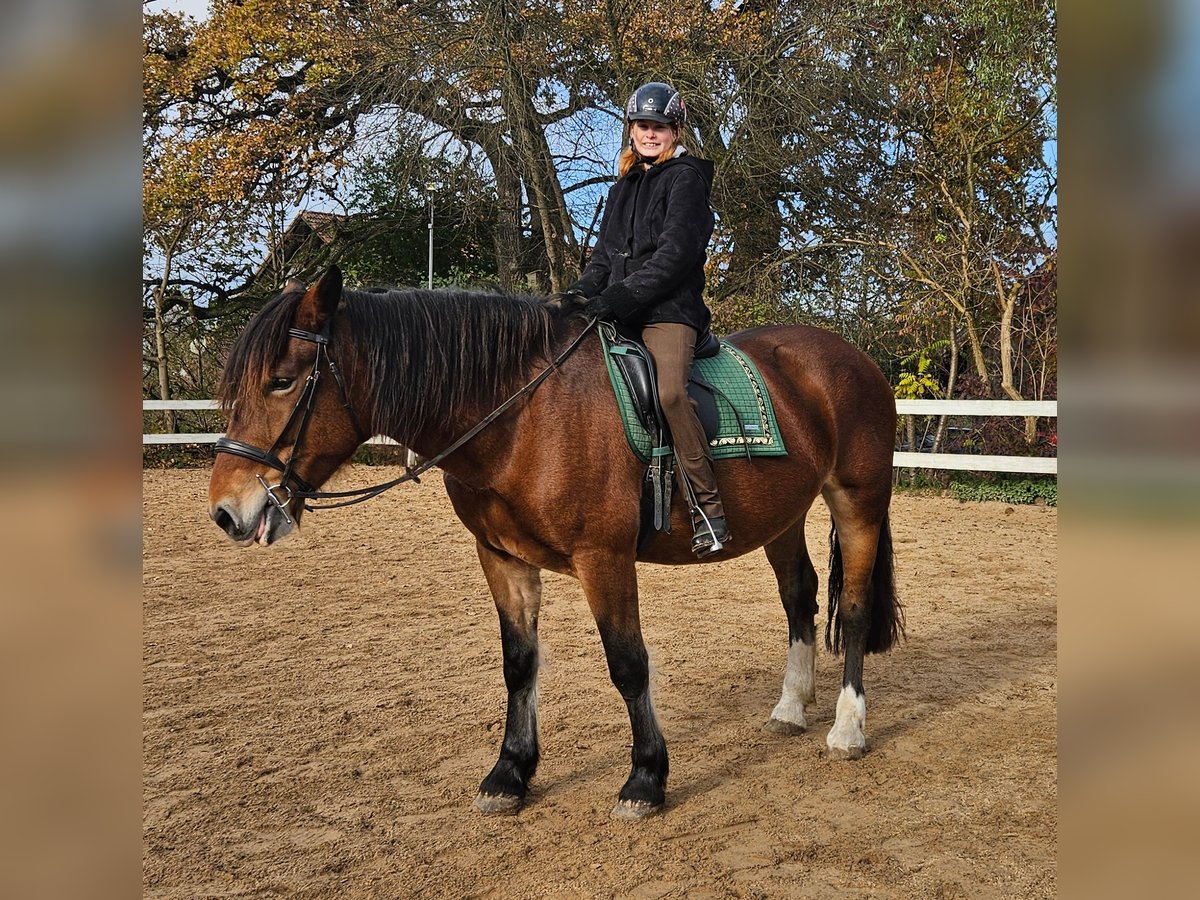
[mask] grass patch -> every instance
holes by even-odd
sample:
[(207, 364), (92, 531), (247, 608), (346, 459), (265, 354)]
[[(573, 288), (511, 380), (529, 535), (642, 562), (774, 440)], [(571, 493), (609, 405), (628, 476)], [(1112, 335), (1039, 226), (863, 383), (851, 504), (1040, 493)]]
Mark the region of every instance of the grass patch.
[(951, 496), (961, 501), (996, 501), (1012, 504), (1041, 504), (1057, 507), (1057, 480), (1052, 478), (1027, 479), (1015, 479), (996, 477), (992, 479), (964, 480), (952, 480), (949, 485)]

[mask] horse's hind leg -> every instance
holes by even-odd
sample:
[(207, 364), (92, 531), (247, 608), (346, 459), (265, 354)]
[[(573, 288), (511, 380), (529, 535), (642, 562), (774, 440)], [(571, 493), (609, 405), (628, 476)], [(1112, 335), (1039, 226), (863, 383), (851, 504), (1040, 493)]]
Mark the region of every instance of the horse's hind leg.
[(863, 683), (864, 655), (888, 650), (903, 631), (903, 614), (894, 592), (891, 540), (887, 512), (891, 484), (873, 490), (828, 487), (822, 492), (833, 516), (827, 645), (835, 652), (842, 646), (845, 654), (842, 689), (837, 699), (835, 723), (825, 739), (831, 758), (856, 759), (865, 753), (866, 698)]
[(499, 618), (503, 652), (503, 672), (508, 694), (506, 727), (498, 761), (481, 785), (474, 804), (484, 813), (514, 813), (520, 809), (539, 759), (537, 712), (537, 682), (539, 655), (537, 628), (542, 589), (540, 571), (520, 560), (477, 542), (478, 554), (496, 605)]
[(804, 524), (802, 519), (765, 547), (767, 557), (775, 573), (782, 602), (787, 616), (789, 643), (787, 666), (780, 699), (763, 728), (765, 732), (788, 735), (801, 733), (806, 730), (805, 705), (815, 700), (815, 616), (818, 609), (817, 598), (818, 580), (805, 543)]

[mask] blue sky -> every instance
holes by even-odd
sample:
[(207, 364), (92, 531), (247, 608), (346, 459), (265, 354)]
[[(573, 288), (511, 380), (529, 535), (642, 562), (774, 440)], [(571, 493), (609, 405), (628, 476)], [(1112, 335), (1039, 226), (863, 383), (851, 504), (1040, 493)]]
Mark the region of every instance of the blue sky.
[(209, 10), (209, 0), (150, 0), (149, 9), (153, 11), (161, 11), (172, 10), (185, 13), (199, 19), (207, 18)]

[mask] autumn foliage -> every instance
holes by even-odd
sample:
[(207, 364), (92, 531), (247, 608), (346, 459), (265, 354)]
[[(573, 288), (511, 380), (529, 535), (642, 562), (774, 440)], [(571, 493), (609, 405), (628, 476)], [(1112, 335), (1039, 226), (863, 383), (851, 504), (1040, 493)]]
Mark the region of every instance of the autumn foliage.
[[(631, 89), (648, 79), (671, 81), (688, 97), (690, 147), (716, 162), (713, 205), (719, 219), (709, 259), (709, 299), (719, 327), (728, 330), (776, 321), (809, 321), (838, 330), (873, 355), (897, 385), (913, 353), (926, 353), (928, 378), (942, 396), (1053, 397), (1056, 354), (1054, 270), (1057, 244), (1055, 9), (1045, 0), (885, 0), (873, 3), (716, 2), (493, 0), (217, 0), (201, 22), (147, 8), (144, 20), (144, 300), (149, 394), (206, 390), (189, 348), (197, 342), (217, 354), (224, 336), (288, 277), (310, 278), (333, 257), (349, 262), (357, 281), (423, 280), (430, 203), (434, 220), (436, 278), (513, 291), (554, 291), (574, 278), (622, 142), (621, 109)], [(277, 249), (298, 210), (317, 207), (354, 223), (312, 253), (288, 256)]]

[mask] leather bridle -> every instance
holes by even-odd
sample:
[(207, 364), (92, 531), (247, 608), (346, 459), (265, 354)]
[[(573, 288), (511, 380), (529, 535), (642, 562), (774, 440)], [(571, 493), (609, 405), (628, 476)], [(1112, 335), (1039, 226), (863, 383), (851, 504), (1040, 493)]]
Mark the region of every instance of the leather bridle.
[[(277, 484), (271, 485), (260, 475), (255, 476), (265, 490), (270, 501), (290, 525), (292, 521), (286, 506), (294, 497), (317, 497), (322, 494), (295, 472), (295, 465), (313, 412), (323, 361), (337, 385), (343, 407), (346, 411), (360, 444), (369, 437), (360, 426), (349, 399), (343, 378), (328, 349), (329, 334), (327, 329), (319, 333), (290, 327), (289, 336), (316, 344), (316, 353), (313, 365), (294, 407), (279, 435), (269, 449), (265, 450), (250, 444), (223, 436), (215, 442), (216, 452), (242, 456), (283, 474)], [(286, 463), (279, 459), (278, 453), (295, 424), (297, 429), (291, 452)], [(280, 490), (287, 495), (282, 501), (277, 494)]]
[[(296, 473), (294, 469), (313, 410), (323, 361), (337, 385), (342, 404), (361, 444), (370, 436), (360, 426), (349, 399), (343, 378), (328, 348), (330, 337), (327, 329), (319, 333), (293, 328), (289, 329), (289, 336), (316, 344), (317, 350), (312, 369), (288, 419), (274, 443), (266, 450), (223, 436), (216, 441), (215, 452), (240, 456), (282, 473), (278, 482), (272, 486), (259, 474), (255, 475), (271, 502), (290, 525), (293, 521), (286, 507), (294, 499), (303, 499), (307, 510), (338, 508), (368, 500), (406, 481), (419, 482), (419, 476), (459, 448), (494, 421), (518, 400), (529, 394), (570, 356), (598, 321), (591, 318), (579, 335), (537, 376), (439, 454), (414, 467), (405, 466), (405, 474), (391, 481), (365, 488), (335, 492), (318, 490)], [(299, 419), (291, 454), (286, 462), (280, 460), (278, 453), (297, 419)], [(306, 502), (315, 499), (336, 499), (340, 502), (316, 505)], [(287, 496), (282, 500), (276, 492), (282, 492)]]

